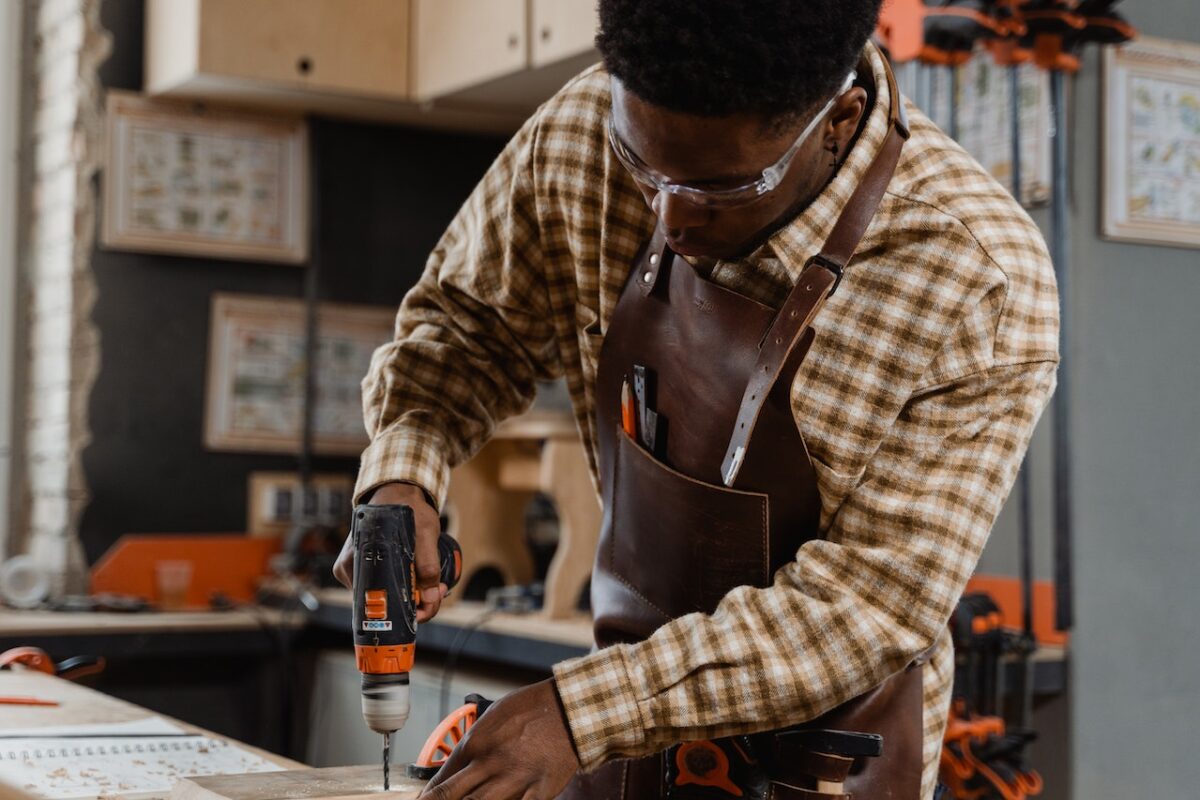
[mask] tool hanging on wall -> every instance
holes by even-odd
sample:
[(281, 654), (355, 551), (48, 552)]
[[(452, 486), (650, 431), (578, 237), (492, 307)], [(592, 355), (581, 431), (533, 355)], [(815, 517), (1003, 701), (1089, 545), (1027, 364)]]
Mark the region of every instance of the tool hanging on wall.
[[(919, 59), (932, 70), (943, 70), (948, 74), (949, 94), (947, 101), (947, 131), (952, 138), (959, 139), (958, 106), (960, 68), (969, 62), (975, 53), (977, 43), (1002, 39), (1010, 34), (1009, 28), (992, 15), (992, 3), (981, 0), (967, 0), (963, 2), (948, 0), (940, 5), (927, 7), (924, 28), (925, 43)], [(931, 93), (928, 112), (933, 113), (938, 99)]]
[[(1000, 610), (989, 595), (982, 593), (964, 595), (957, 606), (950, 623), (955, 652), (954, 694), (941, 756), (940, 777), (952, 796), (961, 800), (1020, 800), (1040, 793), (1043, 785), (1040, 775), (1028, 765), (1025, 750), (1037, 737), (1025, 720), (1010, 726), (1005, 717), (1005, 657), (1013, 654), (1027, 663), (1036, 646), (1032, 634), (1032, 617), (1026, 614), (1026, 630), (1018, 631), (1002, 627)], [(1030, 694), (1033, 686), (1025, 680), (1021, 694)]]
[(1007, 39), (1019, 34), (1010, 24), (1010, 16), (997, 10), (997, 0), (935, 0), (927, 3), (920, 0), (896, 0), (884, 5), (876, 36), (887, 50), (894, 63), (918, 62), (914, 101), (931, 116), (937, 116), (938, 103), (936, 71), (945, 70), (948, 78), (949, 92), (946, 104), (949, 135), (958, 138), (957, 102), (960, 68), (969, 62), (977, 50), (977, 44)]
[(1073, 535), (1072, 465), (1070, 449), (1071, 356), (1070, 291), (1070, 229), (1069, 210), (1070, 182), (1067, 119), (1067, 79), (1080, 69), (1080, 50), (1088, 44), (1117, 44), (1134, 39), (1137, 31), (1111, 9), (1120, 0), (1086, 0), (1078, 4), (1072, 0), (1028, 0), (1021, 10), (1028, 31), (1021, 44), (1032, 49), (1037, 66), (1050, 71), (1052, 112), (1054, 122), (1052, 138), (1052, 190), (1050, 243), (1060, 298), (1060, 359), (1057, 388), (1053, 398), (1055, 474), (1054, 484), (1056, 628), (1069, 631), (1073, 623), (1072, 539)]

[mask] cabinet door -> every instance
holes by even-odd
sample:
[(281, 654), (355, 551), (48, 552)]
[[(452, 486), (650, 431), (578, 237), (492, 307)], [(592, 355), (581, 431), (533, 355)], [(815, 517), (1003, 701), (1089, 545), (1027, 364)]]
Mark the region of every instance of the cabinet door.
[(598, 28), (598, 0), (530, 0), (531, 30), (531, 66), (538, 67), (570, 57), (583, 54), (593, 48), (595, 35)]
[(427, 100), (526, 68), (528, 61), (526, 38), (527, 13), (525, 0), (413, 0), (412, 39), (413, 54), (410, 87), (413, 100)]
[(333, 91), (404, 98), (408, 90), (409, 0), (253, 0), (202, 0), (200, 12), (200, 35), (199, 72)]

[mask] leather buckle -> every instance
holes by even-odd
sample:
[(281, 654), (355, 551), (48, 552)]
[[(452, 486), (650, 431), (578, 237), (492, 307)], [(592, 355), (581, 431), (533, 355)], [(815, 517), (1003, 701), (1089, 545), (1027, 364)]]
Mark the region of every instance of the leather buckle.
[(832, 296), (839, 286), (842, 280), (844, 272), (844, 268), (842, 265), (821, 253), (818, 253), (810, 258), (806, 265), (806, 268), (815, 264), (826, 269), (835, 275), (835, 282), (829, 290), (826, 296), (827, 298)]

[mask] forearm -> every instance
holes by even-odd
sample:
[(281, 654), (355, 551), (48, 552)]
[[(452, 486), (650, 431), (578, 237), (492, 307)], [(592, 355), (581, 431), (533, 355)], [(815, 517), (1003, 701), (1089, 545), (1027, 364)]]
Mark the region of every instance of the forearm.
[(543, 274), (540, 234), (532, 212), (535, 202), (529, 174), (535, 122), (531, 121), (508, 145), (459, 212), (430, 257), (422, 278), (405, 298), (398, 313), (394, 340), (376, 351), (363, 386), (364, 421), (372, 442), (363, 455), (356, 498), (387, 482), (412, 482), (424, 488), (440, 505), (444, 500), (450, 467), (470, 457), (485, 442), (499, 422), (526, 409), (533, 400), (537, 381), (552, 379), (560, 370), (551, 324), (552, 312)]

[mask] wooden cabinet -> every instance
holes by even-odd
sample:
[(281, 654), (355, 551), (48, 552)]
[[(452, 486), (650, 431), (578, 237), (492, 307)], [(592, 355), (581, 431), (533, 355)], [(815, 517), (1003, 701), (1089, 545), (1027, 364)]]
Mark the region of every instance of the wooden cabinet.
[(148, 0), (146, 7), (146, 90), (152, 94), (193, 95), (197, 87), (217, 88), (222, 82), (240, 85), (254, 84), (284, 88), (313, 89), (407, 99), (409, 91), (408, 50), (410, 14), (408, 0), (254, 0)]
[(526, 19), (526, 0), (413, 0), (413, 17), (411, 98), (421, 102), (525, 68), (527, 64)]
[(589, 52), (594, 46), (594, 40), (598, 24), (598, 0), (529, 0), (530, 28), (530, 64), (535, 68)]
[(146, 0), (145, 90), (148, 94), (438, 125), (512, 129), (567, 78), (562, 73), (590, 57), (596, 22), (595, 0)]

